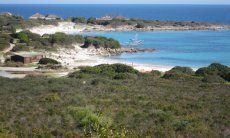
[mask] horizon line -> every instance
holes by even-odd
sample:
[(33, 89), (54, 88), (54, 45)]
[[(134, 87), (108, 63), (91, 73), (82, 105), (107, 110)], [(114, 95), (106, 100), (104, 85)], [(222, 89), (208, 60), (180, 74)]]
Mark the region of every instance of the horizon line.
[(0, 3), (2, 5), (73, 5), (71, 4), (78, 5), (230, 5), (230, 3), (228, 4), (208, 4), (196, 3), (198, 4), (190, 3), (186, 4), (180, 3), (119, 3), (121, 4), (117, 3), (112, 4), (114, 3), (111, 4), (111, 3), (106, 4), (108, 3), (95, 4), (97, 3), (93, 4), (95, 3)]

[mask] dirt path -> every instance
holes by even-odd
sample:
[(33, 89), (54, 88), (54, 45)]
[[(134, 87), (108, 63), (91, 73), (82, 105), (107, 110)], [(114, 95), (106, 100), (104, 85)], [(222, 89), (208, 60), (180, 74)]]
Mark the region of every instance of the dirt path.
[(8, 49), (3, 50), (3, 53), (6, 53), (10, 51), (14, 48), (15, 44), (10, 44), (10, 47), (6, 48)]

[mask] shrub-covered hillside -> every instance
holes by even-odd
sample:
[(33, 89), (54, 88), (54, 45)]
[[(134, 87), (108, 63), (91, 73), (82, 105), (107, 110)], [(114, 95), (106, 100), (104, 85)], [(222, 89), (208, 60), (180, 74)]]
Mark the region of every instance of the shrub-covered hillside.
[(218, 83), (214, 82), (203, 82), (204, 76), (199, 75), (188, 68), (181, 67), (177, 67), (168, 72), (174, 77), (161, 76), (160, 71), (153, 71), (149, 73), (141, 73), (128, 66), (120, 64), (112, 65), (101, 65), (94, 67), (82, 67), (81, 70), (69, 74), (68, 77), (58, 78), (34, 77), (27, 77), (23, 79), (14, 79), (0, 78), (0, 137), (93, 137), (160, 137), (206, 137), (210, 138), (215, 137), (229, 137), (229, 122), (230, 86), (227, 80)]
[(120, 44), (118, 41), (111, 38), (101, 37), (94, 37), (78, 35), (68, 35), (64, 33), (58, 32), (54, 34), (45, 34), (42, 36), (39, 35), (31, 32), (29, 31), (23, 31), (21, 32), (12, 34), (12, 39), (16, 39), (19, 41), (14, 48), (13, 51), (27, 51), (31, 49), (35, 50), (42, 49), (51, 50), (55, 50), (60, 47), (66, 48), (70, 48), (74, 47), (71, 45), (75, 43), (83, 44), (82, 48), (86, 48), (90, 46), (94, 46), (95, 48), (99, 48), (101, 47), (106, 48), (110, 48), (114, 49), (116, 48), (120, 48)]

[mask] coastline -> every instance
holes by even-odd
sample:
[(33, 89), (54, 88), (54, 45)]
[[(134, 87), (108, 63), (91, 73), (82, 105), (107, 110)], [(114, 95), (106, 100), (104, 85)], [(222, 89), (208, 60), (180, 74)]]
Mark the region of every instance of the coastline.
[(116, 27), (105, 26), (101, 25), (93, 25), (81, 24), (77, 24), (72, 22), (68, 22), (64, 21), (66, 22), (59, 22), (58, 25), (43, 25), (30, 28), (23, 29), (19, 29), (15, 32), (19, 32), (23, 30), (28, 30), (32, 32), (40, 35), (49, 34), (53, 34), (57, 32), (62, 32), (68, 34), (77, 34), (85, 32), (132, 32), (136, 31), (143, 32), (164, 31), (179, 31), (198, 30), (229, 30), (230, 28), (230, 26), (228, 25), (217, 25), (213, 24), (207, 25), (193, 26), (195, 27), (188, 26), (180, 27), (182, 26), (176, 27), (178, 26), (159, 26), (161, 27), (155, 26), (150, 26), (143, 28), (136, 28), (135, 26), (129, 25), (124, 25)]
[[(133, 62), (124, 61), (118, 60), (108, 59), (107, 56), (124, 53), (134, 53), (135, 51), (128, 52), (124, 50), (119, 51), (111, 49), (103, 49), (87, 48), (85, 49), (81, 48), (79, 44), (73, 44), (74, 49), (69, 49), (59, 48), (57, 52), (51, 51), (41, 51), (45, 57), (54, 59), (60, 62), (64, 67), (68, 68), (68, 72), (70, 72), (74, 69), (83, 66), (94, 66), (102, 64), (111, 64), (120, 63), (125, 64), (131, 66), (141, 72), (149, 72), (153, 70), (158, 70), (162, 72), (166, 72), (175, 66), (166, 66), (162, 65), (148, 64)], [(134, 26), (121, 26), (117, 28), (112, 28), (99, 25), (76, 24), (72, 22), (59, 22), (58, 25), (43, 25), (25, 29), (40, 35), (49, 34), (53, 34), (57, 32), (62, 32), (68, 34), (80, 34), (86, 32), (121, 32), (142, 31), (146, 32), (151, 31), (176, 31), (199, 30), (222, 30), (224, 27), (220, 25), (215, 25), (207, 27), (201, 26), (198, 28), (180, 27), (164, 26), (164, 28), (160, 27), (161, 28), (155, 27), (156, 28), (138, 29), (134, 28)], [(139, 50), (138, 52), (151, 52), (147, 50), (144, 51)], [(230, 26), (226, 26), (225, 30), (226, 29), (230, 29)], [(23, 31), (22, 29), (18, 29), (17, 32)], [(40, 70), (34, 69), (35, 72)], [(194, 67), (193, 70), (197, 70)], [(6, 71), (8, 70), (0, 69)], [(151, 51), (152, 52), (155, 50)]]
[(60, 62), (63, 66), (69, 68), (70, 70), (81, 66), (94, 66), (102, 64), (111, 64), (120, 63), (128, 65), (133, 67), (141, 72), (148, 72), (154, 70), (158, 70), (164, 72), (169, 70), (173, 67), (171, 66), (156, 65), (150, 64), (144, 64), (133, 62), (121, 61), (109, 59), (107, 57), (110, 55), (106, 54), (100, 54), (104, 52), (100, 50), (102, 49), (89, 48), (85, 49), (82, 48), (77, 44), (74, 45), (74, 49), (66, 49), (62, 48), (60, 49), (56, 52), (44, 52), (47, 58), (51, 58), (56, 60)]

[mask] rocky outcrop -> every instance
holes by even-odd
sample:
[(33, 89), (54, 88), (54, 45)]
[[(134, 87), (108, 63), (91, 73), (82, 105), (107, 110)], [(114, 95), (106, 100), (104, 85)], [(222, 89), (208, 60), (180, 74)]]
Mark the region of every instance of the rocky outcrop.
[(145, 52), (153, 52), (156, 50), (152, 48), (120, 48), (116, 49), (106, 48), (95, 48), (91, 47), (87, 49), (89, 50), (89, 51), (95, 55), (108, 56), (114, 55), (118, 55), (124, 53), (130, 53)]

